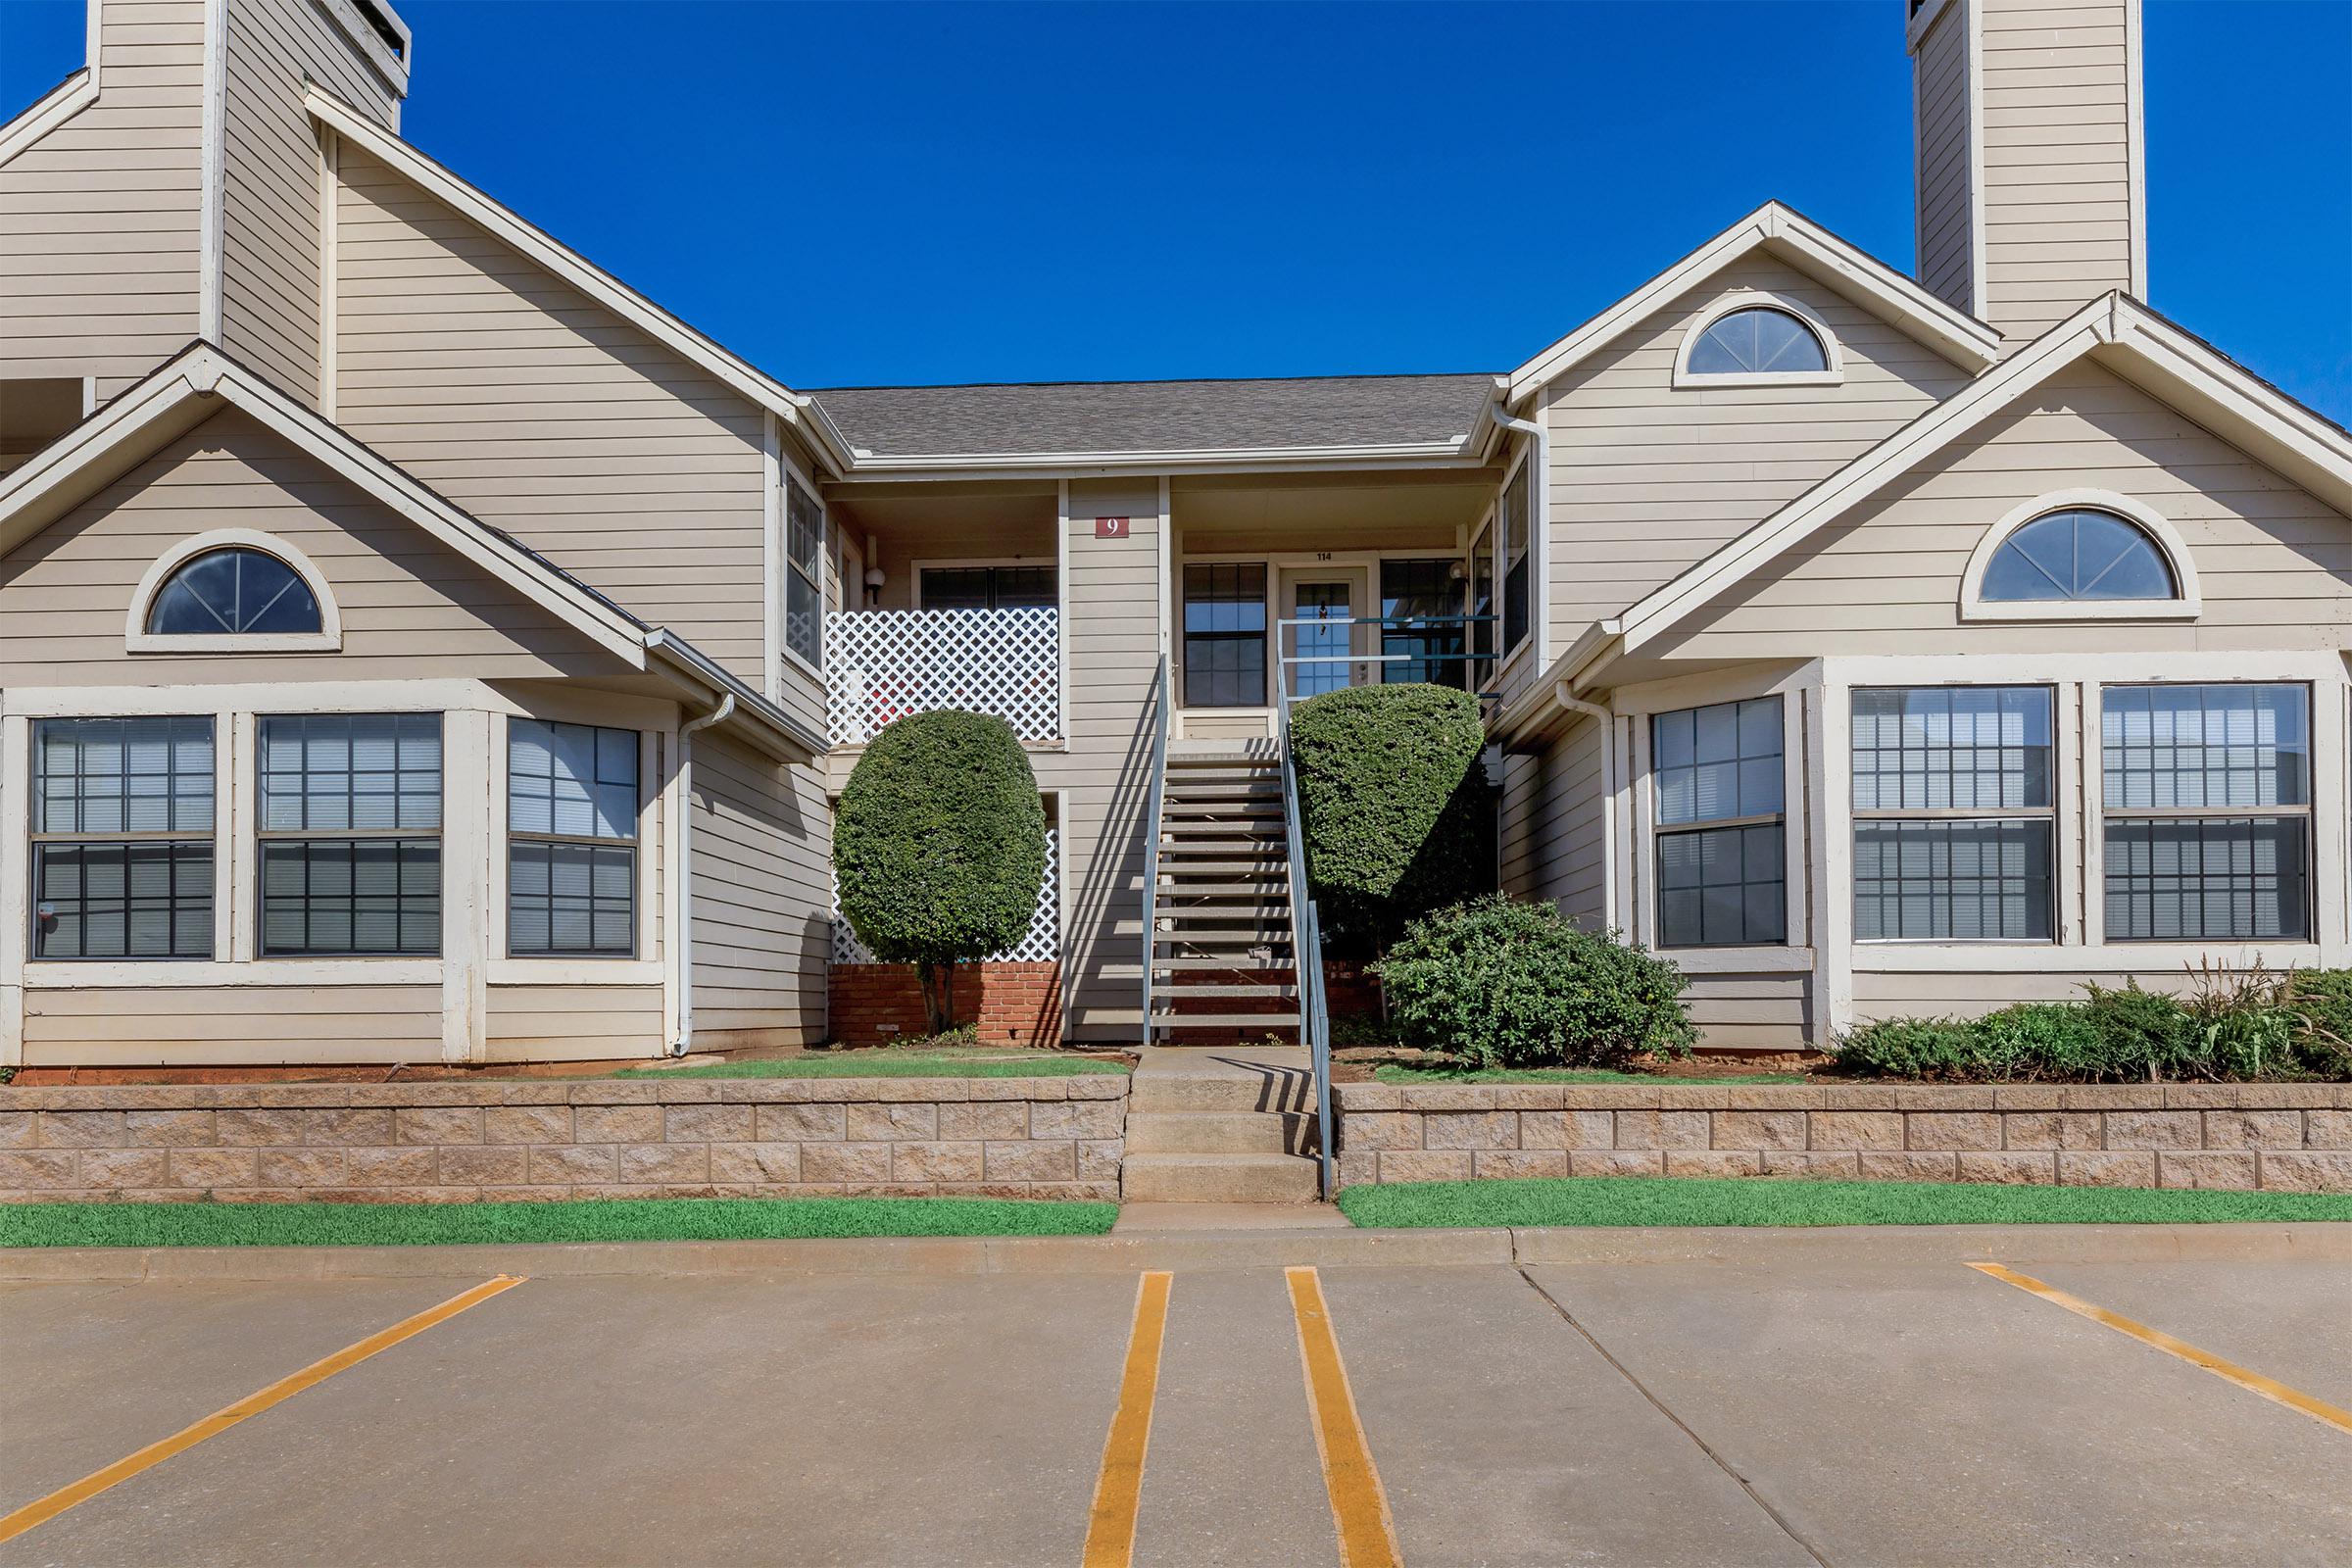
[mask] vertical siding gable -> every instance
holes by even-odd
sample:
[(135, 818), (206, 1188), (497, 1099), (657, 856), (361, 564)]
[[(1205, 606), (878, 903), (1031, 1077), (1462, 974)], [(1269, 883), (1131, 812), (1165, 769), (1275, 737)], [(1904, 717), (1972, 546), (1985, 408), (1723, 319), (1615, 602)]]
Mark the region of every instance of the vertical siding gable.
[(1968, 0), (1954, 0), (1921, 42), (1913, 61), (1916, 127), (1915, 175), (1917, 202), (1917, 276), (1923, 285), (1958, 310), (1975, 314), (1972, 219)]

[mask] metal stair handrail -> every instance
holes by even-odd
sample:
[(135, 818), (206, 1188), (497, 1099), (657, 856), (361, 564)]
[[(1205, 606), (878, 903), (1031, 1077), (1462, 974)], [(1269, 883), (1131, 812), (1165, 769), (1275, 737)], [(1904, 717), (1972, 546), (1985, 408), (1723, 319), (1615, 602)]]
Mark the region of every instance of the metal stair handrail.
[(1325, 1004), (1318, 910), (1309, 896), (1297, 781), (1292, 753), (1292, 704), (1287, 676), (1276, 681), (1278, 720), (1277, 747), (1280, 760), (1291, 893), (1294, 960), (1299, 1000), (1299, 1040), (1308, 1049), (1317, 1101), (1317, 1134), (1320, 1196), (1328, 1202), (1335, 1195), (1335, 1161), (1331, 1104), (1329, 1025)]
[(1155, 728), (1151, 761), (1147, 811), (1146, 863), (1143, 882), (1142, 1043), (1150, 1046), (1153, 1037), (1153, 994), (1157, 945), (1156, 914), (1165, 774), (1170, 722), (1169, 708), (1168, 657), (1162, 652), (1156, 664), (1154, 689)]

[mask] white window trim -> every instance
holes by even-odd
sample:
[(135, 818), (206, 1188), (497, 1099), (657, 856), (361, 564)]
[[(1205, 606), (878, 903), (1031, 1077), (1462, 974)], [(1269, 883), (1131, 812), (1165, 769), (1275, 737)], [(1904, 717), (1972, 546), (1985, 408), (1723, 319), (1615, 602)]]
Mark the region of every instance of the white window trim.
[[(772, 639), (780, 657), (821, 684), (825, 618), (829, 613), (825, 578), (830, 537), (830, 512), (820, 488), (778, 444), (775, 454), (777, 469), (772, 491), (775, 501), (775, 521), (772, 536), (776, 566)], [(791, 558), (789, 489), (790, 483), (798, 483), (817, 506), (817, 564), (814, 582), (816, 613), (818, 618), (817, 660), (812, 662), (791, 647), (786, 634), (789, 577), (798, 570)]]
[[(662, 844), (665, 862), (675, 852), (662, 839), (663, 807), (674, 792), (660, 763), (663, 749), (674, 749), (675, 721), (654, 725), (600, 711), (600, 704), (534, 703), (530, 710), (493, 714), (488, 760), (492, 853), (489, 858), (487, 966), (489, 984), (662, 984), (668, 959), (655, 909), (655, 847)], [(508, 769), (512, 722), (516, 718), (635, 730), (638, 734), (639, 789), (632, 917), (635, 928), (634, 956), (626, 957), (591, 955), (518, 955), (512, 953), (508, 886), (512, 848)]]
[[(1676, 352), (1671, 385), (1678, 389), (1840, 385), (1843, 378), (1842, 351), (1837, 334), (1816, 312), (1798, 300), (1766, 290), (1735, 289), (1706, 307), (1687, 329)], [(1703, 334), (1716, 322), (1736, 311), (1760, 308), (1778, 310), (1796, 318), (1813, 331), (1824, 349), (1828, 368), (1816, 371), (1694, 372), (1689, 368), (1690, 356)]]
[[(2009, 511), (1984, 533), (1969, 560), (1960, 584), (1959, 614), (1963, 621), (2029, 622), (2082, 620), (2186, 620), (2201, 615), (2201, 588), (2187, 544), (2167, 517), (2136, 499), (2101, 489), (2082, 488), (2049, 492)], [(2015, 531), (2049, 514), (2069, 510), (2095, 510), (2113, 514), (2140, 527), (2163, 555), (2176, 582), (2177, 596), (2170, 600), (1984, 601), (1982, 596), (1983, 579), (1995, 554)]]
[[(341, 650), (343, 633), (339, 608), (323, 574), (304, 552), (278, 537), (251, 529), (229, 528), (210, 531), (181, 540), (152, 562), (133, 592), (125, 624), (125, 650), (134, 653), (257, 653)], [(224, 548), (243, 548), (269, 555), (293, 570), (312, 594), (319, 610), (321, 629), (315, 633), (231, 633), (176, 634), (151, 633), (144, 630), (153, 599), (178, 568), (200, 555)]]

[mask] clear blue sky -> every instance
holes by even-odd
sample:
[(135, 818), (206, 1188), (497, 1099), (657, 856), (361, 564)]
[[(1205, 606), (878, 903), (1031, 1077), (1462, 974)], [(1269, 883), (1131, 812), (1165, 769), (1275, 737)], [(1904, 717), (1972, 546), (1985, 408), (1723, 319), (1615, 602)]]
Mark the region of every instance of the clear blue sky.
[[(1896, 0), (1852, 3), (1375, 6), (603, 4), (400, 0), (416, 34), (416, 77), (404, 132), (425, 151), (791, 385), (1507, 369), (1768, 196), (1781, 198), (1899, 268), (1912, 262), (1909, 77)], [(2152, 303), (2337, 421), (2352, 423), (2352, 4), (2344, 0), (2146, 0)], [(0, 0), (0, 113), (11, 112), (80, 62), (79, 0)]]

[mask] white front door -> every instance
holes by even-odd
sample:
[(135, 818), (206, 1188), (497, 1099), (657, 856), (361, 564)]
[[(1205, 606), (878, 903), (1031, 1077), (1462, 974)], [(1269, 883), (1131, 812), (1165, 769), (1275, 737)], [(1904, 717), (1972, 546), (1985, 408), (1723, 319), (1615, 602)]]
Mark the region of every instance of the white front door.
[(1315, 662), (1286, 664), (1284, 677), (1295, 700), (1352, 685), (1375, 683), (1379, 678), (1377, 665), (1338, 661), (1366, 654), (1375, 645), (1370, 635), (1374, 628), (1353, 623), (1371, 613), (1369, 570), (1361, 566), (1284, 567), (1281, 573), (1282, 618), (1298, 624), (1284, 627), (1276, 646), (1281, 653)]

